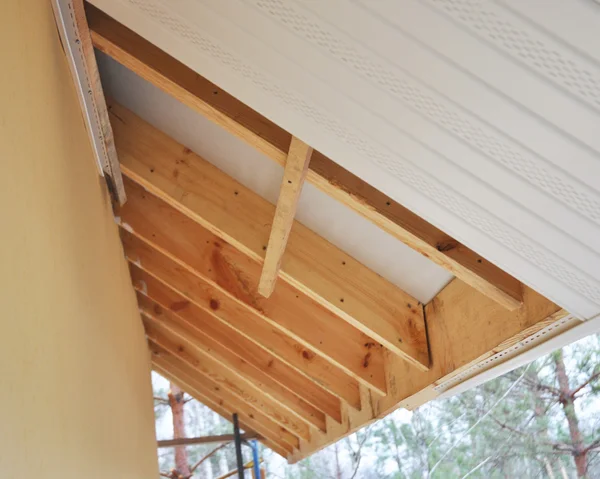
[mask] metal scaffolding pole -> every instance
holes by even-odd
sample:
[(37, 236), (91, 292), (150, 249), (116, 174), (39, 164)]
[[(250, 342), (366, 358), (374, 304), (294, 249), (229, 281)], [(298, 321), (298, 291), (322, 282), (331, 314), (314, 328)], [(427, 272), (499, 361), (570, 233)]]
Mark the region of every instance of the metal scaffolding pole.
[(241, 447), (242, 443), (239, 426), (237, 413), (233, 413), (233, 418), (234, 434), (235, 446), (237, 465), (239, 479), (244, 479), (244, 466)]

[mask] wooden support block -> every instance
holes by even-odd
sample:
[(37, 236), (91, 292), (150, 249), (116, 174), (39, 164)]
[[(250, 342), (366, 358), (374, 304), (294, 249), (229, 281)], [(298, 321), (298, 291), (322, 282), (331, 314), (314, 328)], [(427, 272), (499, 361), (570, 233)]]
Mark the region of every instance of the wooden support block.
[(268, 297), (272, 294), (279, 272), (281, 263), (293, 224), (301, 192), (306, 176), (313, 149), (295, 137), (292, 138), (287, 157), (278, 200), (272, 225), (258, 290), (261, 295)]

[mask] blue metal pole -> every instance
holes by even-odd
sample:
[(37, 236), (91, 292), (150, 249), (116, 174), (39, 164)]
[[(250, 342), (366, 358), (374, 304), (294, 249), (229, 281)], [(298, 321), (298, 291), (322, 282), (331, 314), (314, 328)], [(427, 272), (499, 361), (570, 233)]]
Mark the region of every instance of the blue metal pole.
[(256, 440), (252, 440), (251, 443), (252, 450), (253, 462), (254, 473), (255, 479), (261, 479), (260, 470), (259, 458), (258, 449), (258, 443)]

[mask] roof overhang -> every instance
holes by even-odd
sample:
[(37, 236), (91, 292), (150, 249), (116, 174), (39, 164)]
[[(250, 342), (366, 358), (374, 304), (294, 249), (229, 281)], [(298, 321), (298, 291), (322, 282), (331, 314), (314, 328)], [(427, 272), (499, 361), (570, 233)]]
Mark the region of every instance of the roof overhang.
[[(293, 463), (400, 407), (412, 409), (438, 396), (458, 391), (598, 329), (598, 319), (583, 322), (496, 265), (500, 263), (528, 284), (535, 285), (588, 319), (599, 309), (595, 299), (596, 276), (579, 291), (579, 255), (558, 276), (547, 254), (517, 262), (518, 235), (513, 235), (514, 252), (505, 245), (495, 252), (504, 230), (492, 241), (481, 237), (483, 225), (459, 227), (458, 212), (432, 203), (429, 180), (420, 182), (420, 192), (404, 195), (416, 186), (379, 166), (367, 168), (375, 153), (369, 137), (350, 130), (354, 117), (341, 124), (324, 124), (308, 102), (290, 97), (288, 89), (301, 90), (292, 80), (281, 90), (264, 81), (265, 62), (284, 61), (277, 55), (258, 61), (254, 70), (246, 67), (255, 41), (233, 27), (222, 34), (232, 41), (246, 60), (242, 63), (214, 37), (228, 14), (218, 6), (209, 7), (181, 0), (169, 8), (149, 0), (138, 1), (98, 0), (94, 2), (140, 35), (88, 4), (89, 37), (80, 1), (67, 2), (75, 9), (80, 41), (90, 37), (94, 47), (193, 111), (285, 168), (276, 206), (187, 147), (112, 98), (106, 108), (99, 80), (90, 86), (96, 104), (82, 106), (100, 117), (102, 140), (116, 146), (111, 158), (111, 175), (122, 181), (127, 201), (114, 207), (156, 370), (226, 418), (236, 411), (246, 432), (260, 435), (266, 445)], [(421, 292), (399, 287), (294, 218), (304, 180), (409, 247), (455, 277), (424, 301)], [(83, 68), (91, 78), (99, 78), (90, 43), (83, 42)], [(480, 254), (424, 219), (428, 216), (477, 247)], [(235, 15), (247, 15), (262, 26), (264, 22), (240, 3)], [(188, 22), (198, 22), (201, 10), (207, 23), (191, 31)], [(588, 185), (579, 189), (595, 199), (599, 189)], [(298, 104), (314, 125), (299, 121)], [(355, 135), (344, 147), (335, 135)], [(270, 94), (257, 93), (257, 77)], [(573, 282), (564, 296), (561, 292), (569, 277)], [(425, 14), (414, 4), (412, 14)], [(226, 87), (221, 88), (198, 72)]]

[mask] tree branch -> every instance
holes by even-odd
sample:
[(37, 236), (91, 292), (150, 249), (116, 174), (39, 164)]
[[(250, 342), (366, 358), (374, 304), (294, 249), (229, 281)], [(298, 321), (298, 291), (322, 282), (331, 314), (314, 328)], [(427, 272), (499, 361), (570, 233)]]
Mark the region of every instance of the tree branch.
[(588, 446), (586, 447), (584, 451), (587, 453), (588, 452), (595, 449), (595, 448), (600, 447), (600, 439), (597, 439), (597, 440), (593, 442)]
[[(441, 428), (439, 428), (443, 430), (437, 434), (427, 445), (429, 449), (435, 441), (446, 432)], [(456, 422), (457, 422), (465, 416), (468, 413), (464, 412), (459, 417), (452, 420), (447, 426), (449, 428)]]
[(595, 380), (600, 377), (600, 371), (598, 371), (598, 372), (589, 377), (589, 378), (573, 390), (572, 390), (570, 395), (574, 398), (575, 395), (589, 384)]
[[(502, 428), (521, 435), (526, 436), (536, 436), (536, 432), (530, 432), (522, 431), (518, 429), (512, 427), (504, 423), (491, 414), (490, 418), (495, 422)], [(558, 443), (543, 441), (535, 441), (539, 444), (549, 446), (556, 450), (565, 451), (572, 451), (573, 449), (568, 445), (564, 443)]]
[(462, 435), (455, 442), (442, 456), (436, 463), (430, 471), (430, 478), (436, 469), (454, 448), (484, 419), (493, 411), (496, 406), (501, 403), (523, 378), (529, 368), (529, 364), (523, 372), (497, 401)]
[(196, 469), (206, 460), (210, 458), (212, 456), (218, 451), (226, 446), (231, 443), (223, 443), (214, 449), (202, 458), (195, 464), (190, 468), (190, 470), (193, 474)]
[(354, 479), (359, 469), (362, 457), (361, 451), (363, 446), (368, 438), (370, 434), (370, 432), (371, 426), (367, 427), (364, 433), (363, 438), (359, 441), (359, 445), (356, 452), (352, 451), (353, 454), (358, 457), (353, 473), (350, 478), (350, 479)]
[(469, 471), (461, 478), (464, 479), (468, 477), (475, 472), (485, 465), (491, 458), (492, 460), (492, 456), (488, 456), (487, 458), (482, 461)]
[(560, 396), (560, 392), (558, 389), (548, 385), (542, 383), (538, 381), (535, 381), (528, 377), (524, 379), (524, 382), (532, 387), (533, 387), (539, 390), (543, 390), (548, 392), (555, 396)]

